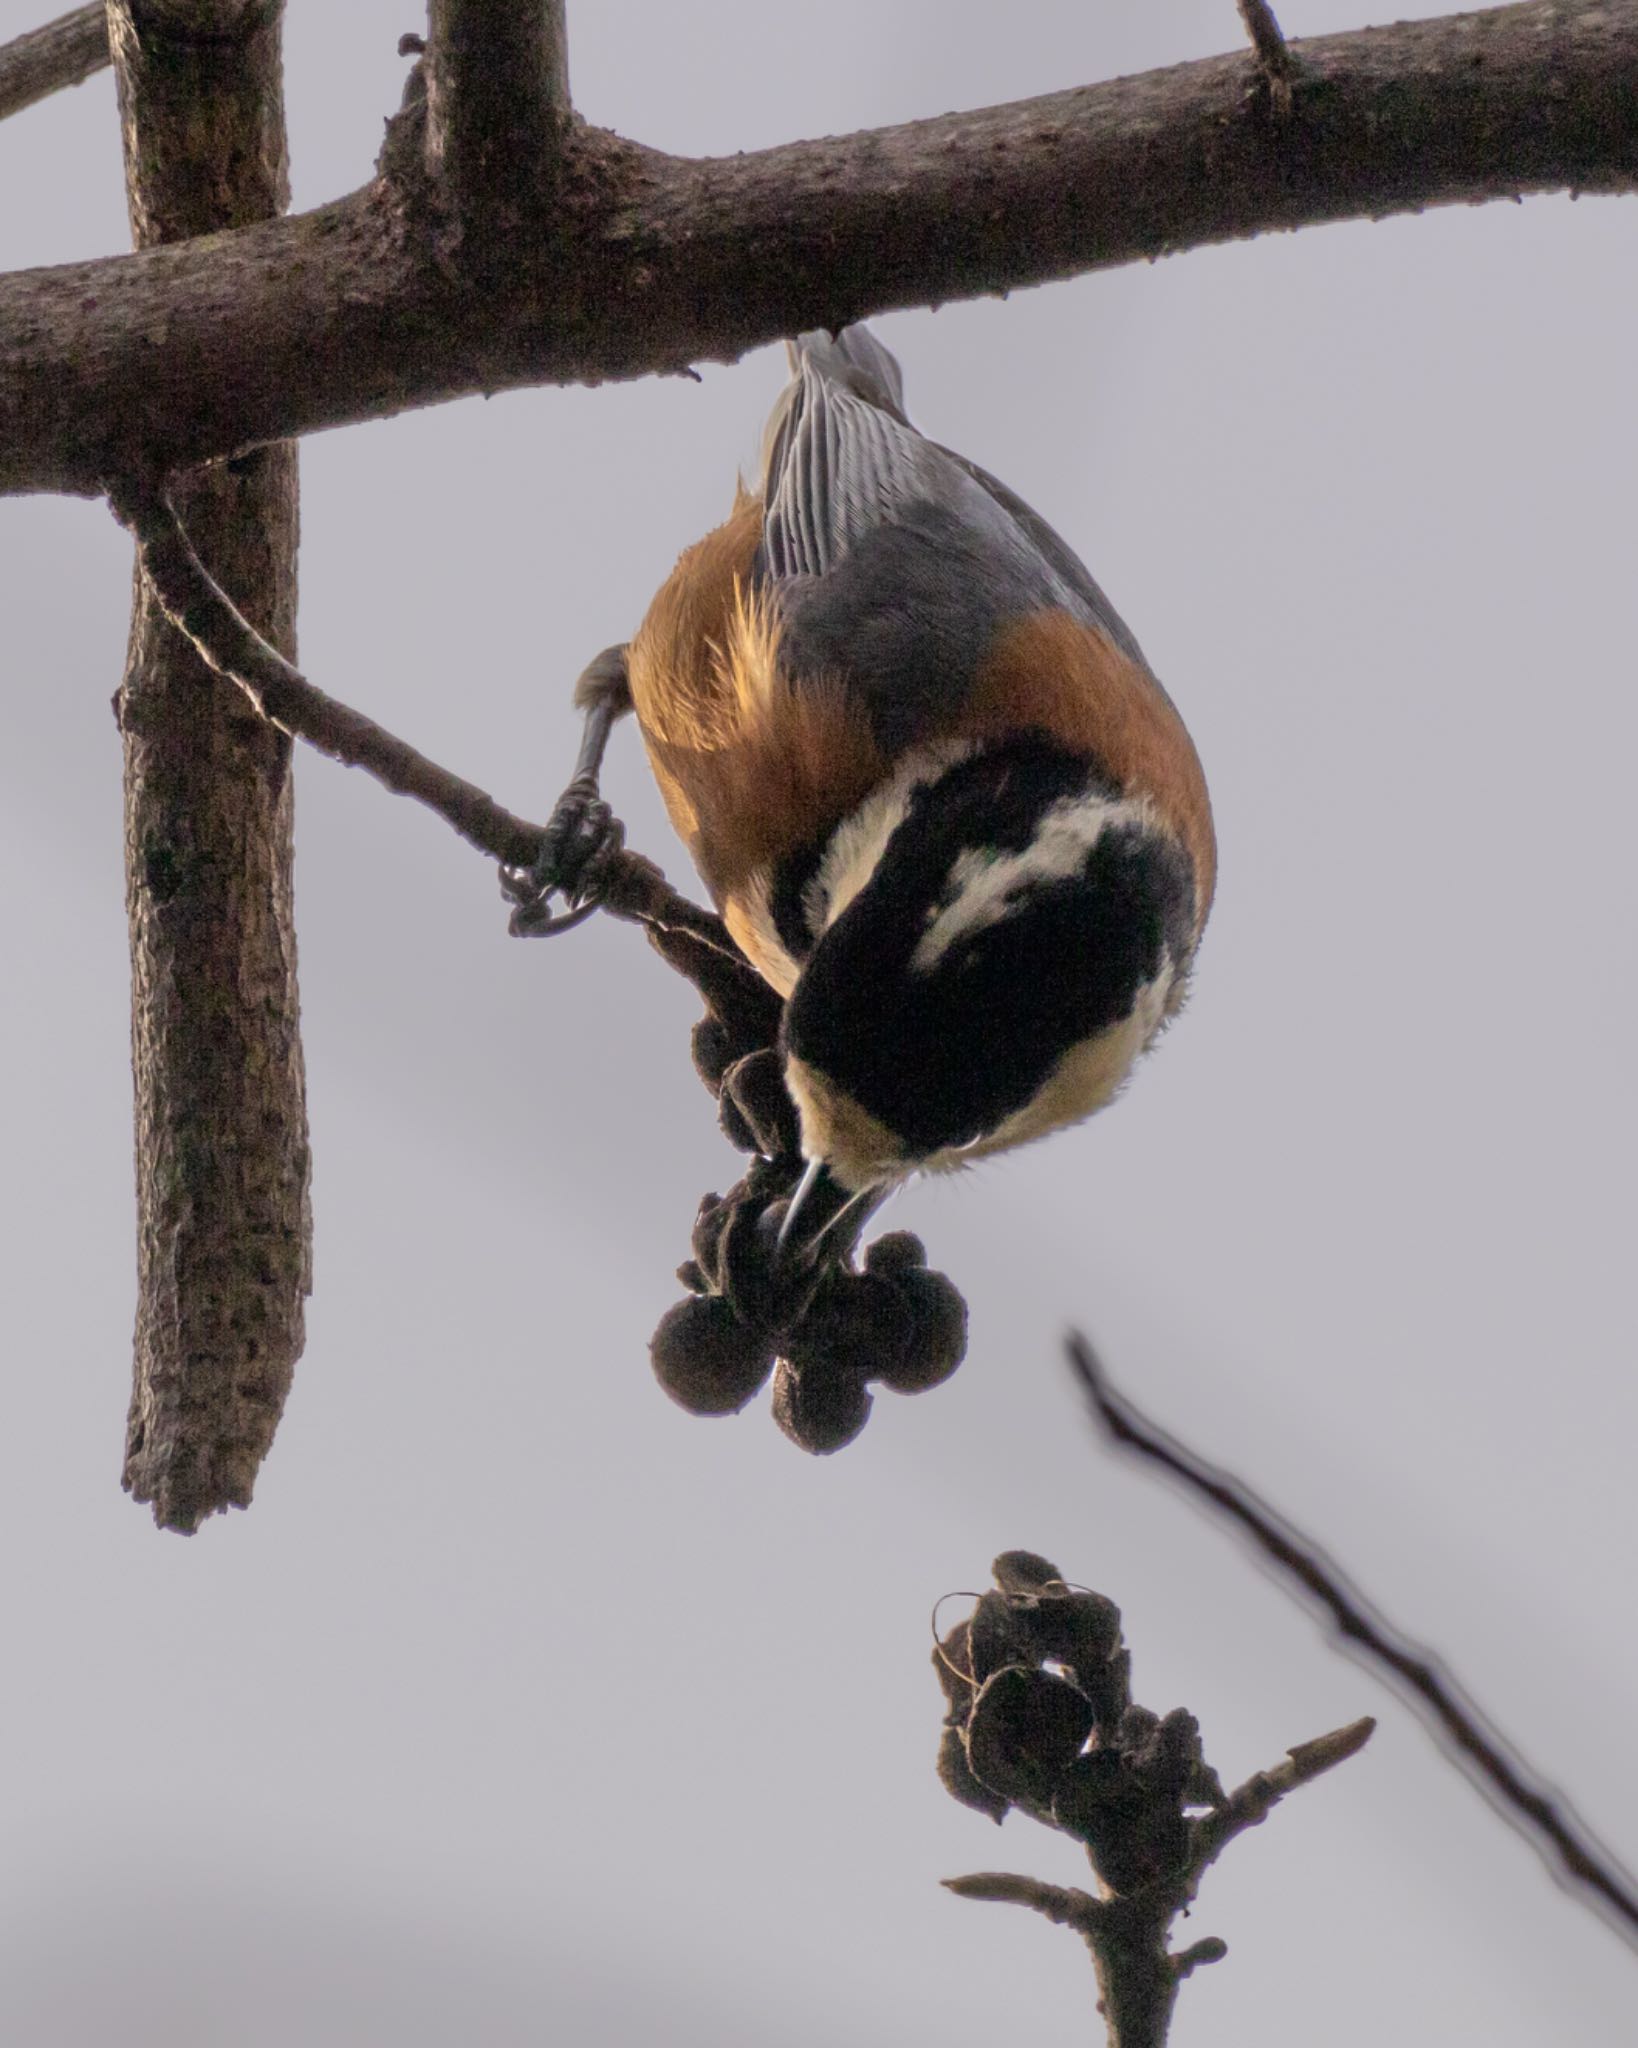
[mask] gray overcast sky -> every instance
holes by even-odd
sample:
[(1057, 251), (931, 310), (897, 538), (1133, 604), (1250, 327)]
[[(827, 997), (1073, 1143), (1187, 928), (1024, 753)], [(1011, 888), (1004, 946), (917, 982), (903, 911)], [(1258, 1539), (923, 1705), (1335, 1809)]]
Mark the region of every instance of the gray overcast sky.
[[(1218, 805), (1223, 881), (1190, 1009), (1120, 1105), (1083, 1130), (897, 1205), (972, 1300), (970, 1361), (942, 1391), (879, 1403), (863, 1439), (832, 1461), (806, 1461), (758, 1409), (712, 1424), (673, 1409), (645, 1366), (699, 1192), (736, 1174), (687, 1062), (692, 1003), (630, 929), (595, 924), (555, 948), (508, 943), (492, 872), (433, 819), (317, 759), (299, 762), (298, 891), (319, 1239), (307, 1358), (253, 1509), (179, 1541), (118, 1493), (134, 1269), (118, 746), (107, 704), (123, 659), (130, 548), (97, 505), (0, 503), (10, 743), (0, 756), (4, 1201), (10, 1381), (0, 2034), (41, 2048), (754, 2042), (777, 2048), (1091, 2038), (1091, 1975), (1075, 1942), (1026, 1915), (951, 1900), (937, 1877), (984, 1866), (1084, 1875), (1072, 1846), (1014, 1818), (1000, 1839), (938, 1790), (927, 1611), (1005, 1545), (1036, 1546), (1123, 1605), (1145, 1703), (1192, 1707), (1227, 1778), (1366, 1710), (1383, 1718), (1367, 1756), (1285, 1808), (1210, 1877), (1191, 1929), (1232, 1945), (1183, 1995), (1176, 2044), (1631, 2043), (1632, 1957), (1556, 1890), (1405, 1717), (1213, 1529), (1090, 1443), (1059, 1361), (1061, 1330), (1084, 1323), (1137, 1396), (1316, 1530), (1411, 1631), (1436, 1642), (1519, 1741), (1636, 1857), (1632, 1351), (1634, 562), (1634, 204), (1557, 200), (1314, 231), (884, 323), (919, 421), (1005, 478), (1070, 537), (1135, 629), (1195, 730)], [(310, 673), (521, 809), (543, 814), (573, 755), (567, 687), (587, 655), (629, 631), (681, 546), (719, 518), (781, 374), (773, 351), (702, 380), (511, 396), (315, 438), (303, 451), (302, 658)], [(575, 91), (586, 115), (674, 151), (721, 152), (1009, 98), (1234, 47), (1233, 4), (788, 0), (570, 3)], [(398, 92), (412, 0), (290, 1), (288, 90), (298, 205), (361, 183)], [(49, 263), (126, 246), (108, 76), (0, 126), (0, 263)], [(626, 733), (610, 781), (637, 844), (686, 872)], [(1293, 34), (1357, 26), (1354, 0), (1289, 0)], [(35, 0), (0, 0), (0, 32), (34, 25)]]

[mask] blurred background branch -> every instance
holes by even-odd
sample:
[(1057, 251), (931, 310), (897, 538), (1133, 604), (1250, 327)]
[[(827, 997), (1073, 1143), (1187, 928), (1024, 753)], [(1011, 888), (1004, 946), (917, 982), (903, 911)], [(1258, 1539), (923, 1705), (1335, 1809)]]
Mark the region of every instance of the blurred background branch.
[(0, 46), (0, 120), (20, 111), (62, 89), (82, 83), (111, 62), (105, 0), (94, 0)]
[(1157, 1467), (1198, 1506), (1228, 1523), (1245, 1537), (1277, 1582), (1307, 1601), (1330, 1622), (1350, 1655), (1386, 1680), (1438, 1736), (1446, 1752), (1502, 1818), (1535, 1847), (1555, 1879), (1601, 1916), (1630, 1946), (1638, 1947), (1638, 1883), (1562, 1794), (1548, 1786), (1430, 1651), (1408, 1640), (1313, 1539), (1299, 1531), (1241, 1480), (1206, 1461), (1142, 1413), (1113, 1383), (1089, 1342), (1078, 1333), (1069, 1341), (1069, 1359), (1100, 1426), (1115, 1447)]

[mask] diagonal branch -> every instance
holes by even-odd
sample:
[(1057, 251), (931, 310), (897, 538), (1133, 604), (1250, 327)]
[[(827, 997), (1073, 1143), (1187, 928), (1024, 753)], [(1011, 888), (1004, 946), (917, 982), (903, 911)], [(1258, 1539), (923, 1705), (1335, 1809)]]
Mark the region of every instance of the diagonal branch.
[(1277, 229), (1556, 190), (1631, 192), (1638, 184), (1638, 0), (1528, 0), (1526, 4), (1302, 42), (1302, 93), (1275, 136), (1259, 96), (1246, 94), (1242, 52), (998, 108), (722, 159), (684, 162), (575, 126), (568, 135), (562, 203), (545, 230), (516, 240), (491, 288), (473, 293), (440, 267), (437, 234), (397, 186), (385, 181), (315, 213), (206, 243), (16, 275), (0, 282), (0, 491), (96, 491), (114, 473), (165, 473), (267, 441), (481, 391), (682, 371), (696, 359), (727, 360), (779, 336), (896, 307), (974, 296)]
[[(137, 540), (142, 572), (166, 616), (214, 672), (236, 685), (265, 720), (344, 766), (361, 768), (388, 789), (426, 805), (478, 850), (510, 865), (529, 866), (539, 856), (545, 828), (510, 813), (479, 787), (443, 768), (378, 723), (312, 684), (250, 624), (204, 567), (163, 489), (131, 479), (110, 491), (114, 511)], [(670, 933), (687, 932), (716, 951), (735, 953), (721, 921), (675, 892), (654, 864), (628, 851), (617, 858), (599, 889), (599, 906), (613, 916)]]
[(110, 62), (106, 7), (102, 0), (96, 0), (0, 46), (0, 120), (66, 88), (80, 84)]
[(1361, 1663), (1381, 1673), (1437, 1732), (1449, 1753), (1500, 1816), (1535, 1845), (1555, 1877), (1590, 1905), (1630, 1944), (1638, 1947), (1638, 1882), (1562, 1796), (1546, 1785), (1436, 1658), (1404, 1636), (1312, 1539), (1297, 1530), (1244, 1483), (1198, 1456), (1147, 1417), (1118, 1389), (1084, 1336), (1070, 1339), (1069, 1358), (1098, 1422), (1118, 1447), (1158, 1467), (1196, 1501), (1240, 1530), (1281, 1578), (1328, 1618)]

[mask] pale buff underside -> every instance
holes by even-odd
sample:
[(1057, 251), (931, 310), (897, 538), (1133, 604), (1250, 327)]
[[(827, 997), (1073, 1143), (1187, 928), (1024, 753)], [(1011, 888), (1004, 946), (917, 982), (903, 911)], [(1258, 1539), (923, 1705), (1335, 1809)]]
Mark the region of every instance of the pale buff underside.
[(857, 1190), (904, 1178), (913, 1172), (936, 1173), (955, 1171), (991, 1155), (1026, 1144), (1090, 1117), (1113, 1099), (1166, 1021), (1175, 972), (1168, 962), (1154, 981), (1143, 986), (1128, 1016), (1101, 1033), (1074, 1046), (1062, 1055), (1032, 1099), (975, 1143), (944, 1148), (925, 1158), (908, 1157), (899, 1138), (820, 1071), (793, 1056), (786, 1059), (785, 1078), (800, 1115), (804, 1157), (823, 1160), (842, 1185)]

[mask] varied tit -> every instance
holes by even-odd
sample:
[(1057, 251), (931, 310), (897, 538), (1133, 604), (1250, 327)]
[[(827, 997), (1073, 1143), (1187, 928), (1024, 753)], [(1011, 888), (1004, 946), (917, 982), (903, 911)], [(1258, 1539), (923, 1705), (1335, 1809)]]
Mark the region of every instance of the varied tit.
[(769, 419), (760, 491), (740, 490), (729, 520), (684, 554), (630, 644), (589, 669), (580, 697), (591, 713), (581, 767), (594, 773), (610, 721), (633, 707), (668, 811), (741, 949), (785, 1001), (781, 1053), (810, 1168), (799, 1199), (811, 1231), (911, 1173), (953, 1169), (1083, 1119), (1109, 1102), (1181, 1001), (1214, 888), (1215, 850), (1207, 788), (1188, 732), (1124, 623), (1063, 539), (997, 480), (909, 425), (898, 363), (864, 326), (791, 343), (792, 378)]

